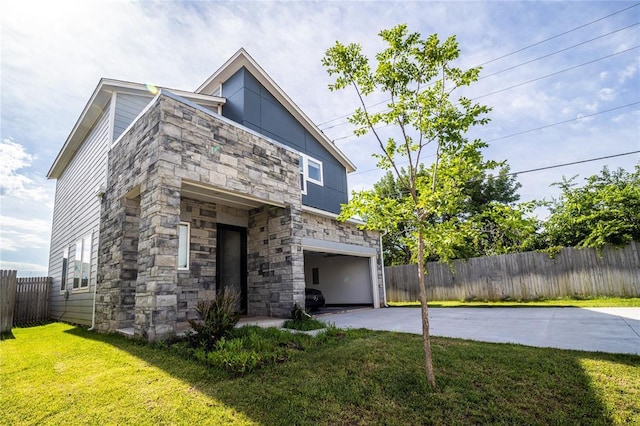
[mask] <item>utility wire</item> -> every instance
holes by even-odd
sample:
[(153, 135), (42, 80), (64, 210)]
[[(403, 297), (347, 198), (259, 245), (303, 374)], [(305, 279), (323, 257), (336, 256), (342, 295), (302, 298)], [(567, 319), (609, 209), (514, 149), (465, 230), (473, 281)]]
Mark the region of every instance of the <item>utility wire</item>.
[(485, 79), (504, 72), (509, 71), (514, 69), (534, 62), (569, 50), (583, 45), (592, 42), (610, 35), (630, 28), (636, 26), (640, 24), (640, 21), (630, 25), (599, 36), (582, 42), (562, 49), (533, 59), (504, 69), (490, 74), (485, 75), (477, 79), (480, 80)]
[(535, 172), (550, 169), (562, 167), (601, 160), (624, 156), (629, 155), (640, 153), (640, 150), (639, 150), (629, 152), (594, 158), (566, 163), (559, 164), (531, 169), (512, 173), (507, 173), (507, 175), (517, 175)]
[(486, 143), (493, 142), (504, 139), (524, 134), (567, 123), (580, 120), (602, 114), (621, 109), (631, 106), (640, 104), (640, 101), (624, 105), (605, 110), (604, 110), (570, 119), (554, 123), (523, 131), (503, 136), (485, 141)]
[(615, 56), (628, 52), (632, 50), (638, 49), (640, 45), (636, 45), (636, 46), (608, 55), (577, 65), (546, 75), (521, 83), (515, 85), (482, 95), (476, 97), (471, 100), (476, 100), (482, 98), (495, 94), (518, 87), (563, 73), (569, 71), (603, 60)]
[(524, 47), (515, 51), (509, 53), (480, 64), (479, 67), (496, 61), (536, 46), (547, 42), (583, 28), (623, 12), (640, 5), (640, 3), (636, 3), (636, 4), (620, 10), (598, 19), (589, 22), (551, 37)]
[[(516, 172), (512, 172), (505, 174), (508, 176), (514, 176), (546, 170), (580, 164), (590, 162), (613, 158), (635, 154), (640, 153), (640, 150), (628, 152), (593, 158), (571, 162), (558, 164), (531, 169)], [(380, 170), (376, 168), (377, 169), (371, 169), (360, 173), (366, 173), (377, 170)], [(354, 173), (349, 176), (357, 175), (358, 173)]]
[[(640, 3), (635, 4), (584, 24), (548, 38), (521, 48), (506, 54), (482, 63), (475, 66), (474, 68), (488, 64), (513, 55), (528, 49), (542, 44), (565, 35), (606, 19), (638, 6), (640, 5)], [(319, 127), (337, 120), (348, 117), (352, 113), (348, 113), (321, 123), (317, 125)], [(367, 107), (369, 108), (388, 102), (388, 100), (386, 100), (369, 106)], [(332, 126), (322, 130), (326, 130), (337, 126)], [(603, 37), (613, 33), (610, 33), (600, 37)], [(620, 31), (629, 27), (624, 28), (617, 31)], [(590, 41), (596, 40), (594, 38)]]
[[(601, 111), (567, 120), (562, 121), (519, 132), (512, 134), (503, 136), (485, 141), (487, 143), (493, 142), (524, 134), (567, 123), (584, 119), (617, 110), (625, 108), (631, 106), (640, 104), (640, 101), (635, 102)], [(362, 174), (378, 170), (377, 168), (351, 173), (351, 176), (355, 175)], [(408, 159), (407, 161), (400, 162), (397, 164), (404, 164), (408, 163)], [(424, 157), (427, 158), (435, 155), (431, 155)]]
[[(594, 63), (618, 55), (640, 48), (640, 44), (635, 46), (603, 57), (564, 69), (539, 77), (488, 93), (472, 98), (471, 101), (473, 101), (499, 93), (545, 79), (569, 71)], [(355, 137), (354, 133), (333, 139), (334, 142)], [(375, 128), (375, 129), (379, 129), (393, 125), (391, 124), (382, 125)]]

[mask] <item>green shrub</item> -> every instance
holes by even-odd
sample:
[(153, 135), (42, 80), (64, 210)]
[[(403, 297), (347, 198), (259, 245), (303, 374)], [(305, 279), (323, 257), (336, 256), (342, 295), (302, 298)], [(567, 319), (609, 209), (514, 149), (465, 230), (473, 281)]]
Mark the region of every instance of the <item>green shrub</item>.
[(218, 340), (229, 335), (239, 320), (240, 314), (236, 309), (240, 299), (239, 295), (236, 291), (226, 288), (222, 292), (218, 292), (216, 298), (212, 300), (198, 302), (196, 309), (201, 319), (188, 321), (194, 331), (192, 338), (209, 351)]

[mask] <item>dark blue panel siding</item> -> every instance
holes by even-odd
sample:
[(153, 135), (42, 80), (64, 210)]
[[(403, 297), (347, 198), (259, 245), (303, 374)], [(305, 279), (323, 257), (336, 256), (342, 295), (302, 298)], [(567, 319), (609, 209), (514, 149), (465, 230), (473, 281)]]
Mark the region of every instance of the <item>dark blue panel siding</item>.
[(244, 109), (244, 67), (227, 80), (224, 84), (222, 90), (222, 94), (227, 100), (227, 101), (222, 110), (224, 116), (243, 125)]
[(344, 193), (346, 197), (347, 192), (347, 183), (345, 170), (342, 165), (326, 161), (323, 161), (323, 182), (325, 187), (330, 188)]
[(321, 187), (312, 183), (308, 183), (307, 190), (307, 194), (302, 196), (302, 203), (305, 205), (338, 214), (340, 213), (340, 205), (348, 202), (346, 193), (325, 187)]
[(260, 95), (257, 93), (247, 89), (244, 93), (244, 106), (245, 104), (243, 120), (245, 124), (250, 123), (255, 126), (259, 128), (261, 127), (261, 108)]
[(319, 186), (312, 183), (308, 184), (307, 195), (303, 195), (302, 201), (305, 205), (336, 213), (340, 212), (340, 204), (348, 202), (346, 170), (255, 78), (243, 67), (237, 73), (224, 83), (222, 92), (227, 101), (223, 108), (223, 115), (268, 137), (284, 144), (300, 152), (322, 161), (324, 186)]
[(244, 80), (245, 70), (246, 69), (242, 68), (226, 81), (223, 86), (222, 91), (222, 95), (226, 98), (231, 97), (244, 88)]
[(262, 98), (261, 101), (261, 126), (264, 130), (277, 136), (276, 139), (298, 150), (304, 150), (305, 138), (305, 129), (283, 108), (279, 104), (275, 104)]
[(238, 91), (230, 96), (225, 98), (227, 101), (223, 107), (223, 116), (239, 123), (243, 125), (244, 107), (244, 100), (243, 91)]

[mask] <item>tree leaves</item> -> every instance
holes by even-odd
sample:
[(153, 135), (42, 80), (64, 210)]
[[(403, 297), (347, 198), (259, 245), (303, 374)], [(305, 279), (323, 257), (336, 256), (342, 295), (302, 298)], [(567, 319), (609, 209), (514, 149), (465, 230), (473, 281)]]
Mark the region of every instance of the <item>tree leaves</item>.
[(600, 174), (588, 177), (584, 186), (578, 187), (575, 182), (577, 176), (555, 183), (562, 191), (559, 199), (552, 202), (550, 206), (551, 215), (546, 222), (542, 236), (542, 248), (562, 246), (602, 248), (606, 244), (622, 246), (633, 240), (640, 240), (640, 163), (633, 172), (627, 172), (622, 169), (611, 172), (605, 165)]

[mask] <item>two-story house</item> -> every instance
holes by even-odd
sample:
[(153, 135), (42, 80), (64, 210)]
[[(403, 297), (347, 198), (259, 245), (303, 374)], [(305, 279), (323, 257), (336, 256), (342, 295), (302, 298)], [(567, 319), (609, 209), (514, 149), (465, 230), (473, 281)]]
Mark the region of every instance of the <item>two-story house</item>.
[(288, 317), (295, 304), (303, 307), (305, 286), (322, 290), (328, 304), (362, 304), (379, 307), (385, 303), (380, 234), (358, 229), (355, 222), (336, 222), (341, 203), (347, 203), (347, 174), (356, 168), (345, 156), (289, 98), (242, 48), (194, 92), (149, 87), (143, 84), (101, 79), (47, 175), (57, 180), (48, 275), (52, 276), (51, 312), (54, 319), (93, 326), (99, 331), (133, 330), (135, 336), (151, 340), (169, 337), (188, 328), (187, 319), (196, 317), (195, 306), (199, 300), (214, 298), (217, 290), (230, 286), (241, 294), (241, 311), (252, 316)]

